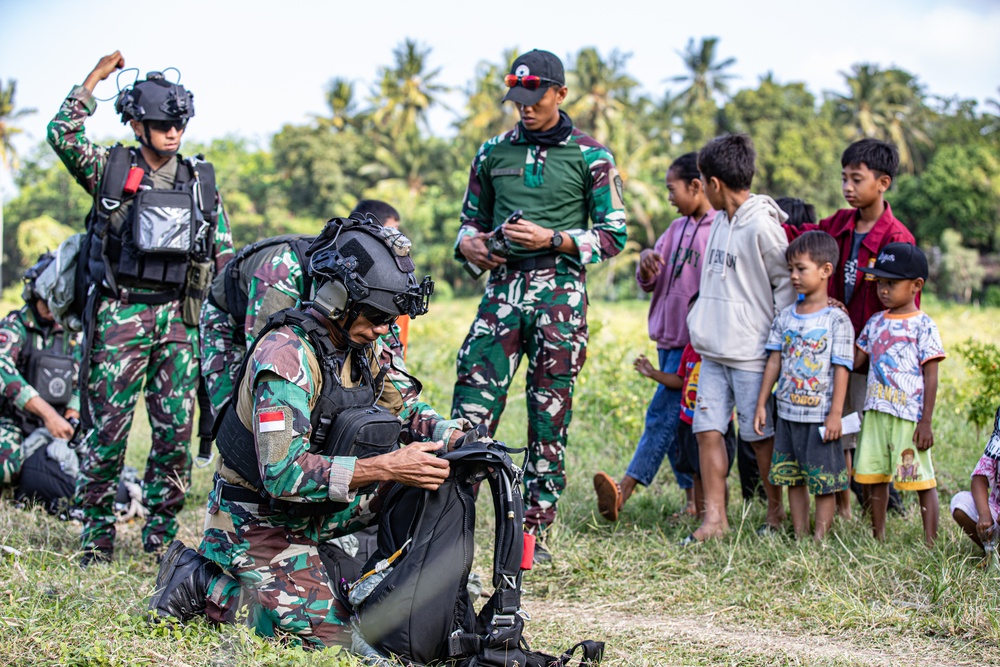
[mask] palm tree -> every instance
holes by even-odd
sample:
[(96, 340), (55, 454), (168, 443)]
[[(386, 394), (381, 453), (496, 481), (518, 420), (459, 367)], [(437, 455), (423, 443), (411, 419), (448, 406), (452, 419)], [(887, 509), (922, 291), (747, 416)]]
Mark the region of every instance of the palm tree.
[[(3, 194), (4, 171), (9, 168), (13, 171), (19, 167), (18, 155), (12, 141), (14, 136), (23, 132), (21, 128), (15, 126), (14, 123), (28, 115), (36, 113), (35, 109), (30, 108), (15, 110), (16, 81), (9, 78), (6, 87), (0, 80), (0, 243), (3, 243)], [(0, 286), (2, 286), (3, 250), (0, 250)]]
[(427, 61), (431, 48), (421, 49), (416, 41), (407, 39), (393, 51), (395, 62), (392, 67), (381, 67), (378, 72), (380, 83), (373, 100), (375, 107), (372, 117), (376, 125), (386, 131), (394, 139), (422, 125), (427, 130), (427, 112), (433, 106), (441, 103), (438, 95), (449, 91), (449, 87), (434, 81), (440, 73), (440, 68), (427, 72)]
[(519, 55), (516, 49), (503, 51), (499, 64), (481, 60), (477, 66), (474, 80), (466, 90), (467, 99), (465, 116), (453, 124), (458, 128), (460, 137), (470, 143), (477, 145), (487, 139), (509, 130), (518, 121), (513, 105), (503, 104), (502, 99), (508, 90), (502, 79), (508, 70), (508, 64), (514, 61)]
[(639, 84), (623, 71), (629, 56), (617, 50), (612, 51), (607, 61), (602, 59), (596, 49), (590, 47), (581, 49), (571, 64), (569, 87), (571, 97), (565, 111), (574, 119), (574, 124), (590, 134), (601, 143), (608, 144), (613, 128), (618, 128), (626, 120), (625, 115), (630, 105), (632, 92)]
[(688, 107), (698, 107), (714, 101), (717, 96), (728, 97), (728, 81), (736, 77), (723, 71), (735, 64), (736, 59), (731, 57), (717, 63), (717, 55), (718, 37), (704, 37), (696, 48), (694, 38), (689, 39), (687, 46), (683, 52), (678, 51), (688, 72), (684, 74), (672, 77), (668, 81), (688, 84), (686, 89), (679, 95)]
[(864, 63), (853, 65), (851, 73), (841, 72), (849, 91), (846, 95), (837, 93), (827, 93), (833, 103), (838, 120), (848, 126), (849, 139), (872, 137), (894, 143), (899, 151), (901, 168), (908, 173), (913, 173), (921, 160), (920, 147), (929, 147), (932, 143), (925, 128), (931, 114), (925, 103), (925, 92), (916, 77), (900, 69), (881, 70), (877, 65)]
[(355, 92), (353, 81), (340, 77), (335, 77), (328, 84), (326, 90), (326, 100), (331, 116), (316, 118), (321, 125), (328, 125), (338, 130), (343, 130), (354, 123), (357, 104), (354, 96)]

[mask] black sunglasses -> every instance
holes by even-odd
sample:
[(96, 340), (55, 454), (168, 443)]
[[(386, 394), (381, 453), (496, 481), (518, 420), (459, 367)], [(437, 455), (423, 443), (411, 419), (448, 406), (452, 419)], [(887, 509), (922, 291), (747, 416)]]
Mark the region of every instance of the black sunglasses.
[(187, 120), (177, 120), (150, 120), (146, 121), (151, 129), (157, 131), (165, 133), (170, 131), (172, 129), (176, 129), (181, 132), (185, 129)]
[(391, 314), (374, 307), (365, 305), (360, 309), (359, 314), (371, 323), (375, 327), (386, 325), (392, 325), (399, 316), (396, 314)]

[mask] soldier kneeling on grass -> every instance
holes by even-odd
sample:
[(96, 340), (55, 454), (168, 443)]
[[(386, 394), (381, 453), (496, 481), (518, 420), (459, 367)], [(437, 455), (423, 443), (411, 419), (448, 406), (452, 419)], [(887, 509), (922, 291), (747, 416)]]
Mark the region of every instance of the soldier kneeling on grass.
[[(72, 496), (77, 466), (76, 455), (68, 446), (79, 418), (79, 396), (75, 384), (79, 366), (79, 336), (66, 331), (55, 321), (45, 300), (38, 292), (36, 281), (53, 260), (53, 255), (46, 253), (25, 273), (22, 294), (24, 306), (8, 314), (0, 323), (0, 489), (21, 485), (16, 494), (19, 499), (39, 501), (53, 513), (66, 506)], [(36, 431), (39, 437), (26, 441)]]
[[(243, 617), (262, 635), (289, 632), (311, 647), (351, 644), (346, 612), (320, 555), (320, 546), (329, 539), (358, 531), (373, 522), (392, 482), (434, 490), (448, 477), (449, 463), (435, 455), (446, 443), (454, 444), (471, 425), (464, 420), (447, 420), (418, 402), (420, 382), (403, 372), (386, 372), (394, 356), (380, 341), (398, 316), (426, 314), (433, 281), (416, 282), (409, 241), (397, 231), (363, 219), (333, 219), (307, 250), (309, 272), (316, 288), (314, 301), (302, 310), (288, 309), (274, 314), (245, 357), (230, 404), (222, 409), (217, 443), (221, 456), (209, 502), (205, 531), (198, 552), (175, 540), (164, 557), (149, 605), (154, 615), (184, 621), (204, 613), (211, 621), (232, 623)], [(397, 446), (402, 431), (402, 439), (414, 444)]]

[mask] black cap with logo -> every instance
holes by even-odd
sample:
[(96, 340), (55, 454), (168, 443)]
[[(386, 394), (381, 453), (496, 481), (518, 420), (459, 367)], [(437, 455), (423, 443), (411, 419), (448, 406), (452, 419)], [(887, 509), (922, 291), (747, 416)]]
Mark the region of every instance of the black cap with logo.
[(872, 275), (878, 278), (910, 280), (921, 278), (926, 281), (928, 277), (928, 261), (922, 250), (913, 244), (897, 242), (887, 244), (880, 252), (873, 267), (859, 269), (864, 273)]
[(563, 64), (559, 58), (550, 52), (535, 49), (518, 57), (513, 63), (510, 70), (510, 74), (520, 77), (534, 76), (541, 79), (541, 84), (534, 90), (528, 88), (520, 82), (509, 89), (502, 101), (510, 101), (527, 106), (533, 105), (541, 99), (549, 87), (556, 86), (565, 86), (565, 76)]

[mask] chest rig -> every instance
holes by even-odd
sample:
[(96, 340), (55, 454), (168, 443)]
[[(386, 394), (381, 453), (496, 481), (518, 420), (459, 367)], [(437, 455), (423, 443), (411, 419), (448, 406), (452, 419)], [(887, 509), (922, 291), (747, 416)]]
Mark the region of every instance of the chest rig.
[[(236, 389), (230, 402), (223, 407), (217, 425), (216, 441), (224, 464), (233, 470), (256, 490), (256, 498), (234, 490), (222, 489), (222, 497), (243, 502), (265, 503), (290, 516), (315, 516), (334, 513), (345, 508), (347, 504), (334, 501), (301, 503), (274, 498), (265, 491), (253, 434), (241, 421), (237, 412), (239, 393), (255, 349), (271, 330), (290, 325), (303, 332), (314, 349), (321, 368), (321, 387), (310, 417), (309, 453), (333, 456), (364, 458), (387, 453), (396, 447), (401, 431), (401, 422), (395, 415), (377, 404), (387, 370), (383, 368), (373, 377), (365, 350), (350, 349), (353, 386), (344, 386), (343, 377), (344, 352), (336, 348), (326, 327), (310, 315), (293, 309), (286, 309), (271, 316), (245, 357), (234, 385)], [(369, 492), (372, 488), (358, 489), (359, 494)]]
[[(21, 350), (18, 356), (17, 370), (41, 397), (61, 414), (65, 409), (71, 399), (76, 368), (72, 354), (72, 339), (63, 331), (43, 330), (26, 317), (23, 309), (16, 314), (18, 319), (25, 328), (26, 336)], [(14, 413), (23, 431), (28, 433), (43, 425), (42, 419), (24, 409), (15, 409)]]
[[(212, 231), (215, 221), (215, 176), (213, 166), (198, 157), (175, 161), (176, 172), (172, 188), (163, 186), (170, 178), (156, 178), (138, 150), (117, 144), (110, 149), (102, 180), (102, 186), (88, 220), (87, 229), (92, 236), (88, 252), (88, 274), (96, 282), (103, 280), (104, 295), (137, 303), (163, 303), (180, 298), (191, 263), (208, 261), (212, 251)], [(142, 292), (131, 292), (132, 288), (140, 288)], [(169, 163), (160, 170), (172, 167)]]

